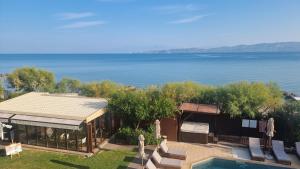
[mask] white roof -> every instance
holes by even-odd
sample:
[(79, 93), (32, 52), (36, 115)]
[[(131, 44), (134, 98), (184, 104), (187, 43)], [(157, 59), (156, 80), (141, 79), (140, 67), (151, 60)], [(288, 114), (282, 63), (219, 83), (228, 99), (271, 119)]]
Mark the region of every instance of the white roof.
[(44, 117), (50, 117), (68, 119), (81, 120), (85, 120), (86, 118), (103, 109), (107, 106), (107, 100), (103, 99), (95, 98), (82, 97), (77, 95), (72, 95), (54, 94), (44, 93), (32, 92), (27, 94), (26, 94), (0, 103), (0, 113), (8, 113), (26, 115), (30, 115)]
[(183, 132), (196, 133), (201, 133), (208, 134), (209, 132), (209, 124), (205, 123), (191, 122), (184, 121), (181, 127), (181, 131)]
[(300, 97), (293, 96), (294, 100), (300, 101)]

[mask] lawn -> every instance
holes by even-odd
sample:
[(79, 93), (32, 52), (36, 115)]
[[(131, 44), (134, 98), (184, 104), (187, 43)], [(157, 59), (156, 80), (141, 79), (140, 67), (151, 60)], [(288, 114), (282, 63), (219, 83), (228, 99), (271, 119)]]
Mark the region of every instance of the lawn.
[(26, 150), (21, 153), (21, 157), (14, 156), (12, 160), (8, 157), (0, 157), (0, 168), (3, 169), (63, 169), (121, 169), (126, 169), (129, 162), (133, 160), (133, 159), (136, 154), (134, 151), (128, 151), (123, 150), (117, 151), (105, 151), (88, 158), (85, 158), (81, 156), (75, 155), (69, 155), (60, 153), (40, 151), (36, 150)]

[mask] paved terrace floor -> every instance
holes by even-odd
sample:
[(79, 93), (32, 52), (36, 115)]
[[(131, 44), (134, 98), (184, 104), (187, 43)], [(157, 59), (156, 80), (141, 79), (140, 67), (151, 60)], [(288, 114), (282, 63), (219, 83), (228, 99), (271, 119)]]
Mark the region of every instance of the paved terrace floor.
[[(250, 160), (250, 156), (247, 148), (244, 148), (233, 146), (228, 145), (212, 144), (203, 145), (199, 144), (193, 144), (189, 143), (177, 142), (168, 141), (167, 145), (171, 148), (178, 148), (183, 149), (187, 151), (187, 158), (183, 169), (190, 169), (193, 163), (194, 163), (213, 157), (219, 157), (229, 159), (231, 159)], [(129, 164), (128, 168), (131, 169), (140, 169), (142, 168), (140, 159), (137, 154), (135, 159)], [(300, 160), (294, 155), (290, 155), (290, 156), (292, 160), (292, 166), (290, 167), (296, 168), (300, 168)], [(155, 147), (151, 146), (146, 146), (145, 151), (147, 155), (147, 159), (152, 152)], [(262, 164), (264, 164), (279, 165), (273, 160), (267, 160), (266, 162), (262, 162)], [(238, 149), (240, 153), (239, 155), (235, 153), (236, 149)], [(113, 148), (113, 146), (109, 144), (110, 148)], [(254, 162), (256, 161), (252, 161), (250, 162)], [(116, 147), (120, 148), (119, 146)]]

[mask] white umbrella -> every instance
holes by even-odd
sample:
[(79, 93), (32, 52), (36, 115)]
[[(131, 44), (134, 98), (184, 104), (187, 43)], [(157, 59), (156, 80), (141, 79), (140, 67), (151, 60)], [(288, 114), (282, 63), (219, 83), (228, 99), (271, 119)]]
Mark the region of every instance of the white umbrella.
[(139, 140), (139, 154), (142, 160), (142, 167), (143, 165), (143, 160), (145, 155), (144, 148), (144, 141), (145, 139), (143, 135), (141, 133), (138, 138)]
[(274, 119), (272, 118), (270, 118), (267, 123), (267, 130), (266, 134), (267, 136), (272, 138), (273, 136), (274, 138)]
[(267, 129), (266, 134), (268, 138), (268, 145), (270, 149), (271, 146), (271, 141), (273, 136), (274, 138), (274, 119), (272, 118), (270, 118), (267, 123)]
[(161, 132), (160, 134), (161, 130), (160, 126), (160, 122), (161, 121), (157, 120), (155, 122), (155, 137), (156, 139), (160, 139), (161, 137)]
[(5, 125), (0, 122), (0, 139), (3, 140), (4, 139), (4, 135), (3, 128)]

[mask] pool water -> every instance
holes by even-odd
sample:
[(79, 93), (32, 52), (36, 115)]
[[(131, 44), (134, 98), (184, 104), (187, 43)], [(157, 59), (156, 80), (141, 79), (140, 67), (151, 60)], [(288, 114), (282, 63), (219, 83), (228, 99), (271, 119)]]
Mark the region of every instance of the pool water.
[(193, 165), (192, 169), (291, 169), (289, 168), (281, 167), (266, 165), (252, 163), (239, 161), (229, 160), (222, 159), (216, 158), (214, 158), (212, 159), (198, 163)]

